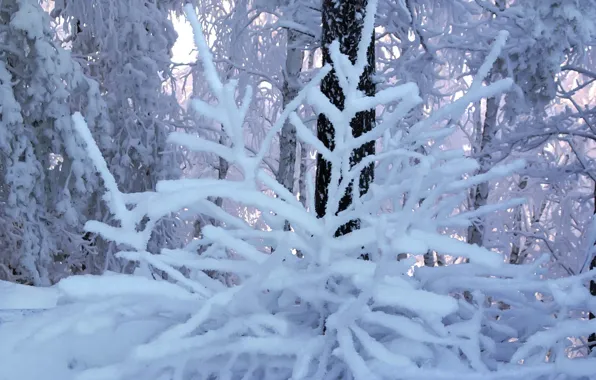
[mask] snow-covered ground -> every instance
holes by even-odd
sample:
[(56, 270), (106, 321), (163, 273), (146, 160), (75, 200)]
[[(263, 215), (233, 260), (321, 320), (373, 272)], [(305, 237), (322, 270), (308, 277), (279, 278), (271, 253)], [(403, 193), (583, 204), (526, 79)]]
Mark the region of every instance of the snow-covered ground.
[(51, 288), (37, 288), (0, 281), (0, 380), (79, 380), (82, 372), (87, 369), (115, 365), (130, 358), (133, 348), (146, 342), (178, 320), (181, 314), (176, 312), (193, 305), (192, 297), (173, 284), (152, 282), (142, 277), (116, 276), (78, 276), (63, 281)]
[(9, 322), (21, 321), (25, 317), (42, 312), (47, 309), (54, 308), (57, 304), (59, 293), (56, 288), (40, 288), (16, 284), (4, 281), (0, 281), (0, 326)]
[(27, 286), (4, 281), (0, 281), (0, 312), (8, 315), (12, 311), (33, 310), (48, 309), (56, 306), (59, 296), (59, 292), (57, 288), (46, 288)]

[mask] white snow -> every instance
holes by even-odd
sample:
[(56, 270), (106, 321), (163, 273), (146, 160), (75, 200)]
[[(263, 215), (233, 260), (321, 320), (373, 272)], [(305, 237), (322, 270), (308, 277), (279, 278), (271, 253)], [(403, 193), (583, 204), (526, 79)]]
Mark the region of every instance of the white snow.
[(70, 301), (105, 298), (109, 298), (121, 295), (161, 296), (177, 300), (185, 300), (190, 302), (197, 299), (197, 297), (177, 285), (163, 281), (154, 281), (143, 277), (139, 277), (128, 275), (113, 275), (107, 276), (100, 276), (86, 275), (69, 277), (59, 282), (55, 287), (61, 292), (61, 296)]
[(17, 284), (4, 281), (0, 281), (0, 312), (8, 310), (29, 310), (40, 309), (40, 310), (52, 308), (56, 306), (60, 295), (58, 290), (53, 287), (36, 287)]

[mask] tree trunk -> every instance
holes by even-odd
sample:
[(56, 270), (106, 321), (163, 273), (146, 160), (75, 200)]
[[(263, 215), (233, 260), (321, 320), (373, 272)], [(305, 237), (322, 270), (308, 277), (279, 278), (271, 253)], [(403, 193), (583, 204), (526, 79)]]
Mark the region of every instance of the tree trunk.
[[(509, 259), (509, 263), (516, 265), (521, 263), (525, 254), (525, 245), (522, 239), (520, 232), (523, 228), (522, 215), (523, 217), (523, 206), (516, 206), (514, 217), (513, 228), (513, 240)], [(528, 180), (524, 179), (519, 183), (518, 188), (523, 191), (527, 186), (527, 181)]]
[[(588, 337), (588, 345), (590, 353), (596, 349), (596, 331)], [(590, 292), (592, 296), (596, 297), (596, 281), (592, 280), (590, 282)], [(592, 259), (590, 266), (590, 270), (596, 269), (596, 254)], [(596, 216), (596, 182), (594, 185), (594, 196), (593, 194), (594, 202), (594, 213)], [(596, 319), (596, 315), (590, 311), (589, 316), (590, 320)]]
[[(227, 176), (229, 169), (229, 163), (223, 158), (219, 156), (218, 175), (218, 180), (225, 180)], [(219, 143), (225, 146), (229, 146), (228, 139), (222, 134), (219, 139)], [(214, 202), (220, 209), (223, 204), (223, 197), (217, 197)], [(219, 224), (216, 220), (212, 218), (211, 223), (215, 226)], [(222, 128), (223, 130), (223, 125)]]
[[(596, 332), (590, 335), (588, 339), (588, 344), (590, 352), (591, 352), (596, 349)], [(596, 297), (596, 281), (592, 280), (591, 282), (590, 280), (590, 292), (592, 296)], [(596, 255), (592, 260), (590, 266), (590, 270), (596, 269)], [(591, 320), (596, 319), (596, 315), (590, 311), (589, 315), (589, 319)]]
[[(308, 145), (300, 141), (300, 163), (298, 177), (298, 182), (299, 188), (298, 187), (299, 200), (306, 209), (306, 199), (307, 193), (306, 178), (308, 166)], [(314, 66), (314, 51), (305, 51), (305, 66), (306, 70), (311, 70)]]
[[(363, 26), (365, 8), (368, 0), (323, 0), (322, 23), (323, 27), (322, 36), (323, 58), (324, 63), (331, 64), (329, 45), (335, 40), (339, 40), (341, 52), (349, 57), (352, 63), (356, 62), (358, 46)], [(328, 192), (331, 176), (331, 164), (318, 153), (317, 157), (315, 206), (317, 217), (324, 217), (329, 196)], [(343, 111), (345, 98), (333, 69), (323, 80), (321, 84), (321, 90), (337, 108)], [(367, 53), (368, 64), (362, 74), (358, 88), (369, 96), (373, 96), (375, 92), (375, 84), (372, 77), (374, 70), (375, 59), (374, 48), (374, 38), (372, 38)], [(370, 110), (357, 113), (350, 123), (354, 136), (357, 137), (370, 130), (374, 127), (375, 119), (375, 110)], [(334, 136), (335, 132), (334, 127), (324, 115), (320, 113), (317, 123), (317, 137), (325, 146), (331, 150), (335, 148)], [(370, 164), (360, 173), (358, 187), (360, 196), (368, 191), (374, 175), (374, 165)], [(350, 162), (352, 166), (360, 162), (365, 157), (375, 152), (375, 145), (373, 141), (353, 151)], [(353, 197), (353, 184), (351, 184), (340, 201), (337, 213), (345, 210), (351, 205)], [(360, 227), (360, 220), (353, 220), (337, 229), (336, 236), (345, 235)], [(368, 259), (367, 254), (362, 257)]]
[(524, 251), (522, 248), (523, 243), (520, 235), (518, 231), (522, 229), (522, 206), (517, 206), (515, 210), (514, 220), (514, 224), (513, 241), (510, 254), (509, 261), (510, 264), (517, 265), (521, 263), (522, 252)]
[[(287, 119), (281, 131), (279, 142), (280, 150), (279, 168), (276, 177), (277, 181), (285, 187), (289, 192), (293, 193), (294, 189), (295, 175), (295, 168), (297, 156), (296, 151), (297, 147), (296, 138), (296, 130), (292, 123)], [(300, 88), (299, 77), (302, 67), (303, 55), (303, 51), (296, 47), (297, 33), (294, 29), (288, 29), (287, 33), (286, 65), (285, 63), (283, 90), (283, 101), (284, 109), (297, 95)], [(290, 230), (290, 226), (288, 221), (286, 221), (284, 227), (286, 231)]]
[[(478, 139), (477, 154), (480, 156), (478, 160), (480, 166), (479, 173), (485, 173), (490, 167), (490, 161), (486, 155), (486, 149), (491, 142), (493, 137), (497, 130), (497, 118), (500, 100), (499, 96), (487, 99), (486, 108), (485, 119), (483, 124), (478, 124), (476, 127), (477, 137), (480, 133), (480, 129), (482, 129), (481, 137)], [(472, 209), (475, 210), (487, 204), (489, 193), (489, 186), (488, 182), (484, 182), (472, 189)], [(472, 224), (468, 229), (467, 243), (480, 246), (484, 246), (484, 222), (481, 218), (476, 224)], [(470, 303), (474, 300), (472, 294), (468, 289), (463, 294), (465, 300)], [(470, 260), (466, 258), (462, 261), (467, 264)]]
[[(482, 129), (482, 135), (478, 150), (479, 155), (480, 173), (484, 173), (489, 169), (490, 161), (486, 154), (486, 149), (490, 144), (497, 130), (497, 118), (500, 100), (498, 96), (486, 100), (486, 110), (484, 123)], [(487, 204), (489, 193), (489, 184), (486, 182), (475, 187), (472, 192), (473, 197), (472, 209), (475, 210)], [(468, 228), (468, 243), (482, 246), (484, 242), (484, 227), (482, 222), (478, 224), (474, 224)]]
[[(500, 104), (500, 97), (497, 96), (486, 99), (486, 110), (484, 124), (480, 124), (480, 120), (477, 120), (476, 131), (478, 137), (480, 137), (480, 129), (482, 130), (481, 137), (478, 142), (478, 149), (480, 169), (480, 173), (486, 172), (489, 168), (490, 164), (489, 159), (486, 154), (485, 148), (491, 143), (493, 138), (497, 131), (497, 117)], [(475, 210), (487, 204), (489, 193), (488, 183), (484, 183), (475, 187), (472, 192), (473, 203), (472, 208)], [(481, 220), (478, 224), (474, 224), (468, 228), (468, 235), (467, 242), (471, 244), (483, 245), (484, 239), (483, 223)], [(503, 59), (497, 59), (492, 68), (492, 73), (490, 80), (493, 81), (501, 73), (504, 66)], [(506, 10), (507, 0), (495, 0), (495, 5), (502, 11)], [(477, 106), (480, 107), (480, 101)]]

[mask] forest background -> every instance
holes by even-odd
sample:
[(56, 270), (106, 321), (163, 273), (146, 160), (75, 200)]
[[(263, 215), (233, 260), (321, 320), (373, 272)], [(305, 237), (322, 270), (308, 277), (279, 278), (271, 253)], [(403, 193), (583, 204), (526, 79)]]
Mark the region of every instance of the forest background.
[[(390, 251), (397, 263), (408, 262), (410, 276), (420, 268), (422, 287), (483, 307), (479, 296), (500, 313), (527, 305), (476, 294), (476, 285), (430, 285), (423, 269), (461, 266), (463, 275), (477, 276), (472, 248), (499, 255), (501, 261), (555, 285), (568, 280), (596, 297), (596, 286), (588, 270), (595, 268), (596, 130), (594, 43), (596, 35), (596, 4), (593, 0), (457, 1), (411, 0), (347, 1), (275, 0), (206, 0), (193, 3), (195, 21), (181, 1), (120, 0), (72, 1), (3, 0), (0, 7), (0, 279), (17, 284), (60, 288), (69, 295), (77, 279), (135, 277), (176, 284), (207, 299), (263, 274), (251, 265), (233, 266), (238, 257), (262, 265), (260, 254), (275, 257), (275, 252), (289, 251), (297, 261), (318, 257), (317, 265), (327, 265), (341, 244), (347, 244), (346, 257), (378, 263), (388, 248), (363, 237), (374, 230), (394, 233)], [(531, 302), (554, 302), (557, 308), (540, 311), (575, 321), (593, 319), (594, 300), (581, 296), (563, 308), (550, 285), (530, 293)], [(558, 341), (566, 358), (587, 357), (596, 338), (592, 324), (580, 332), (567, 330)], [(370, 366), (342, 368), (356, 378), (367, 379), (369, 369), (382, 379), (385, 370)], [(536, 324), (521, 341), (557, 325), (537, 317)], [(364, 37), (371, 8), (376, 13), (369, 46)], [(326, 225), (320, 241), (310, 216), (316, 215)], [(202, 264), (191, 264), (181, 251), (206, 257)], [(546, 345), (541, 359), (553, 363), (555, 347)], [(339, 312), (323, 302), (314, 307), (319, 314)], [(405, 162), (387, 158), (401, 149), (410, 153)], [(200, 200), (182, 192), (194, 187)], [(373, 215), (391, 215), (375, 225)], [(352, 331), (366, 348), (360, 329)], [(435, 235), (423, 235), (425, 222)], [(409, 179), (418, 187), (403, 190)], [(272, 205), (259, 199), (257, 193), (267, 196)], [(507, 363), (521, 356), (505, 354)], [(429, 169), (446, 162), (446, 169)], [(458, 153), (464, 161), (450, 161)], [(338, 40), (337, 55), (331, 43)], [(463, 356), (474, 356), (460, 347)]]

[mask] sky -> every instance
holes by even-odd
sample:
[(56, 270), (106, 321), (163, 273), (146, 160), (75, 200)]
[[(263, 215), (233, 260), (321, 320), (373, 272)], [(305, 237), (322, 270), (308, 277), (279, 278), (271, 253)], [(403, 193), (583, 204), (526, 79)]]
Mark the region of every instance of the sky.
[(174, 17), (174, 26), (178, 34), (178, 39), (172, 50), (173, 54), (173, 61), (180, 63), (189, 63), (195, 61), (195, 55), (191, 54), (192, 50), (195, 48), (193, 40), (193, 35), (192, 30), (190, 24), (182, 17), (178, 18)]

